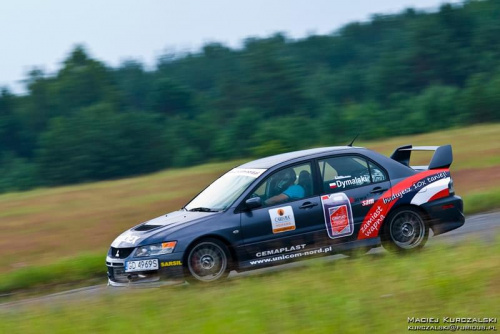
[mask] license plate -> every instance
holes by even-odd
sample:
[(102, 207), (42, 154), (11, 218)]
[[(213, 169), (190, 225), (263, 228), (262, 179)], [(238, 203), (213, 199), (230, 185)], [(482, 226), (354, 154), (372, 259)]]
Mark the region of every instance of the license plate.
[(128, 272), (145, 271), (154, 270), (158, 270), (159, 266), (158, 263), (158, 259), (148, 259), (150, 260), (130, 261), (126, 262), (125, 265), (125, 271)]

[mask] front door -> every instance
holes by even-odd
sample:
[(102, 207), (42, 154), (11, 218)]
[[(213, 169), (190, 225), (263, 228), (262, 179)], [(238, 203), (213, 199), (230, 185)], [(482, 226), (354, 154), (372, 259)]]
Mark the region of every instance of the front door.
[(292, 258), (305, 249), (312, 247), (314, 241), (314, 232), (324, 227), (323, 213), (320, 199), (314, 188), (313, 171), (309, 162), (278, 170), (269, 176), (258, 187), (251, 196), (259, 196), (263, 203), (262, 207), (241, 213), (241, 230), (245, 245), (245, 260), (257, 260), (256, 264), (265, 264), (269, 262), (277, 262)]

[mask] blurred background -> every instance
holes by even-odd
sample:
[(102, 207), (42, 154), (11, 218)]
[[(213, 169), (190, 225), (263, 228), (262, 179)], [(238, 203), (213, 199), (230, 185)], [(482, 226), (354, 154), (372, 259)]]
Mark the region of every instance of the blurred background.
[[(359, 132), (361, 140), (421, 133), (477, 123), (500, 121), (500, 2), (489, 0), (441, 4), (437, 1), (414, 2), (425, 9), (405, 9), (399, 1), (376, 4), (360, 1), (347, 5), (324, 1), (300, 15), (303, 5), (288, 2), (260, 7), (229, 5), (230, 12), (220, 12), (223, 1), (213, 3), (213, 12), (197, 18), (206, 5), (186, 5), (178, 35), (187, 34), (184, 43), (174, 44), (180, 37), (160, 23), (155, 31), (155, 18), (161, 22), (161, 13), (171, 20), (176, 12), (156, 2), (133, 6), (127, 1), (121, 6), (71, 6), (57, 1), (31, 6), (3, 4), (3, 33), (5, 37), (0, 81), (5, 83), (0, 93), (0, 192), (127, 177), (173, 167), (191, 166), (209, 161), (255, 157), (314, 146), (346, 144)], [(70, 50), (59, 63), (47, 55), (59, 50), (63, 36), (75, 39), (63, 48)], [(16, 36), (27, 37), (18, 20), (29, 25), (35, 39), (22, 39), (23, 51), (17, 52)], [(141, 47), (148, 51), (136, 51), (137, 59), (109, 52), (116, 44), (116, 49), (131, 51)], [(136, 8), (143, 17), (125, 17), (122, 11)], [(141, 60), (150, 49), (139, 40), (149, 40), (158, 48)], [(294, 25), (302, 27), (291, 33), (271, 31)], [(28, 53), (33, 64), (20, 64), (16, 58), (26, 59)], [(390, 14), (368, 15), (369, 11), (387, 10)], [(361, 21), (342, 24), (348, 17), (358, 17)], [(22, 67), (25, 74), (22, 80), (14, 79)], [(227, 42), (208, 41), (207, 33), (215, 40), (219, 37)], [(101, 59), (100, 50), (111, 60)], [(88, 36), (98, 47), (83, 39)], [(244, 33), (262, 35), (248, 38)], [(57, 3), (59, 11), (52, 11)]]

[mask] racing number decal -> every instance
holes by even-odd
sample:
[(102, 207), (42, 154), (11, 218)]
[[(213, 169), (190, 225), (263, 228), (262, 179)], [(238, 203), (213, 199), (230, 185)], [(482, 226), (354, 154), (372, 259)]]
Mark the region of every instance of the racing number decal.
[[(382, 223), (392, 207), (397, 202), (405, 202), (415, 204), (423, 204), (419, 202), (415, 203), (411, 200), (418, 195), (426, 191), (439, 192), (443, 187), (447, 189), (449, 183), (444, 180), (449, 179), (450, 175), (448, 169), (440, 169), (438, 170), (429, 170), (414, 175), (400, 182), (384, 193), (373, 206), (365, 217), (358, 235), (358, 239), (365, 239), (377, 237)], [(427, 197), (427, 202), (437, 197)], [(439, 184), (439, 188), (434, 186)]]
[(338, 194), (325, 195), (321, 196), (321, 200), (323, 209), (326, 228), (328, 235), (331, 239), (352, 235), (354, 231), (353, 217), (351, 205), (349, 200), (345, 193), (336, 193)]

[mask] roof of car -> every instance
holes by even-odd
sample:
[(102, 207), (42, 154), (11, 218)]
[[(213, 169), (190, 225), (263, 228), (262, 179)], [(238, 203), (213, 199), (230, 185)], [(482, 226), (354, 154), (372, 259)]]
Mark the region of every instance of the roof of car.
[(356, 148), (360, 147), (340, 146), (334, 146), (332, 147), (326, 147), (310, 149), (290, 152), (267, 157), (252, 161), (239, 166), (239, 168), (270, 168), (278, 164), (298, 158), (306, 157), (329, 152), (332, 152)]

